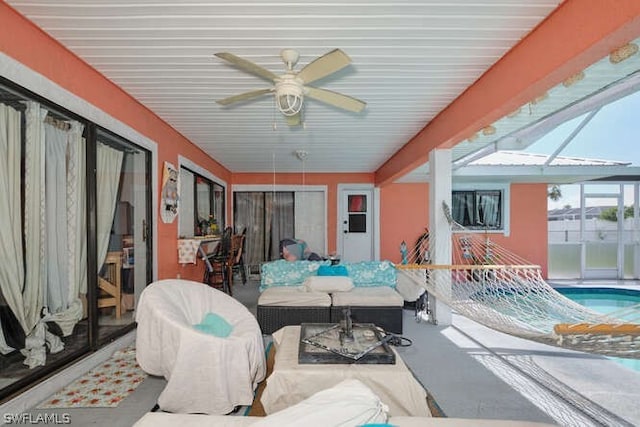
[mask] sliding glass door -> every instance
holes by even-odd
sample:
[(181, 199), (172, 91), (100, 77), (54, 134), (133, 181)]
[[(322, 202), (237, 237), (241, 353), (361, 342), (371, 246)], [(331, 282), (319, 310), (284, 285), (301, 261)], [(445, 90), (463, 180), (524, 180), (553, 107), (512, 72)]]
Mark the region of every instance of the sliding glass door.
[(151, 279), (150, 233), (151, 203), (150, 179), (151, 173), (149, 152), (34, 94), (0, 79), (0, 259), (0, 401), (38, 382), (44, 377), (133, 328), (133, 310), (141, 291)]
[(98, 273), (96, 296), (99, 340), (103, 340), (134, 322), (134, 310), (140, 294), (150, 280), (149, 258), (150, 242), (148, 230), (150, 219), (148, 170), (149, 153), (118, 137), (99, 130), (97, 134), (96, 159), (96, 247)]

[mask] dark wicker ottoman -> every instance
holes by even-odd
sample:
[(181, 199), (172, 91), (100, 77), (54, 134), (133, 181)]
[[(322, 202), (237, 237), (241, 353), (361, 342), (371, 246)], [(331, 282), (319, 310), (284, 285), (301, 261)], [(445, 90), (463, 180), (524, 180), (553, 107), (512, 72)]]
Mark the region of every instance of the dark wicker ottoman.
[(284, 326), (295, 325), (299, 325), (302, 323), (331, 323), (331, 312), (330, 307), (317, 307), (279, 306), (257, 305), (257, 319), (263, 334), (271, 334)]

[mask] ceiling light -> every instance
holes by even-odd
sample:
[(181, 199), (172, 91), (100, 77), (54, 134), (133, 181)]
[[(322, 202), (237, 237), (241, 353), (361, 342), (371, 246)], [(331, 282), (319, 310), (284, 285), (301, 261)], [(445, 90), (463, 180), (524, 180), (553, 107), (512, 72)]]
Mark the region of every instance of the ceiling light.
[(296, 81), (294, 75), (285, 75), (281, 80), (276, 83), (275, 88), (276, 104), (279, 111), (286, 116), (294, 116), (300, 112), (303, 104), (303, 85)]

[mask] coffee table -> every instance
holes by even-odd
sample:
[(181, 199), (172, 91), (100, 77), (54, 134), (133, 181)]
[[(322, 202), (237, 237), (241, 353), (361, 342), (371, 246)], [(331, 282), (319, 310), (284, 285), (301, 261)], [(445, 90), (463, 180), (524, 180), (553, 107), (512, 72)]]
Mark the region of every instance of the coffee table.
[(357, 379), (369, 387), (389, 408), (389, 416), (430, 416), (426, 398), (426, 391), (409, 370), (395, 350), (395, 364), (299, 364), (298, 355), (300, 339), (300, 326), (287, 326), (271, 334), (276, 349), (273, 373), (266, 379), (267, 383), (261, 398), (261, 402), (267, 415), (273, 413), (298, 403), (317, 392), (331, 387), (346, 379)]

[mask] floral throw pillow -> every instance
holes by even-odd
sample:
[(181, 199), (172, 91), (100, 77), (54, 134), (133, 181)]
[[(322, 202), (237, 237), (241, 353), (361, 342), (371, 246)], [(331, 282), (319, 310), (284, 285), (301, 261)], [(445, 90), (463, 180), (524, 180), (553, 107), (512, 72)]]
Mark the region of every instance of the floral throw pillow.
[(389, 261), (364, 261), (355, 263), (346, 264), (346, 267), (355, 287), (387, 286), (394, 288), (396, 287), (397, 274), (394, 265)]
[(317, 275), (318, 268), (323, 265), (329, 265), (331, 261), (296, 261), (276, 260), (262, 265), (261, 274), (261, 284), (260, 289), (263, 290), (272, 286), (301, 286), (304, 280), (308, 277)]

